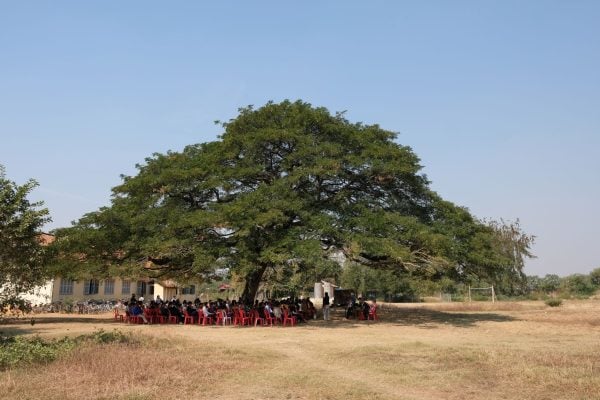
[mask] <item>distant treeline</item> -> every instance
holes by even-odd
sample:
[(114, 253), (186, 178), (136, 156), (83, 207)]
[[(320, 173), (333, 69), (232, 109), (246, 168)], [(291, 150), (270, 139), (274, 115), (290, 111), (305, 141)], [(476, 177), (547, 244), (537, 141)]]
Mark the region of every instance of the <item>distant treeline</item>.
[[(595, 294), (600, 288), (600, 267), (587, 274), (574, 274), (563, 277), (553, 274), (548, 274), (543, 277), (535, 276), (524, 276), (518, 280), (513, 277), (502, 276), (495, 280), (482, 280), (472, 277), (459, 282), (446, 277), (435, 280), (424, 280), (419, 277), (408, 274), (395, 274), (390, 271), (383, 271), (357, 265), (346, 267), (340, 277), (340, 283), (342, 287), (353, 290), (362, 295), (389, 301), (407, 302), (420, 301), (425, 297), (438, 297), (443, 300), (461, 301), (467, 299), (469, 285), (473, 288), (485, 288), (494, 286), (496, 296), (500, 299), (545, 299), (550, 297), (571, 298), (587, 298)], [(471, 298), (475, 300), (490, 300), (492, 291), (472, 291)]]
[(532, 276), (527, 276), (526, 281), (526, 286), (525, 290), (530, 297), (542, 297), (550, 295), (555, 295), (566, 298), (573, 297), (581, 297), (586, 298), (597, 292), (600, 288), (600, 268), (596, 268), (588, 274), (574, 274), (562, 277), (552, 274), (545, 275), (544, 277)]

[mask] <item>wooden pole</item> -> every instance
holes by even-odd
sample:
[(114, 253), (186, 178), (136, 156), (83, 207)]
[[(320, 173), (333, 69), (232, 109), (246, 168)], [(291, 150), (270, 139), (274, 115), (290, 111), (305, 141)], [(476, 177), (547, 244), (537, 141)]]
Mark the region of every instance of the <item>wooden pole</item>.
[(492, 294), (492, 303), (495, 303), (495, 294), (494, 287), (493, 284), (491, 288)]

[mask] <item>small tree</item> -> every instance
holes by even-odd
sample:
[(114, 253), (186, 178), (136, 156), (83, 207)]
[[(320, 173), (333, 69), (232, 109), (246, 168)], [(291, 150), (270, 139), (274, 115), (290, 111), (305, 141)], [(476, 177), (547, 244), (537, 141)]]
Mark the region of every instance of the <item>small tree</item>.
[(542, 278), (541, 278), (536, 275), (532, 275), (534, 276), (527, 276), (527, 280), (526, 282), (527, 286), (527, 290), (529, 293), (534, 292), (541, 290), (542, 282)]
[(42, 207), (43, 202), (30, 202), (27, 197), (37, 185), (36, 181), (30, 180), (23, 185), (18, 185), (14, 182), (6, 178), (4, 167), (0, 165), (0, 302), (0, 306), (22, 304), (18, 297), (20, 293), (31, 291), (43, 282), (45, 277), (43, 259), (44, 249), (40, 241), (40, 234), (42, 226), (50, 220), (48, 210)]
[(548, 274), (541, 280), (539, 288), (545, 293), (549, 293), (556, 292), (559, 288), (561, 284), (561, 280), (559, 276), (554, 274)]
[(596, 287), (600, 287), (600, 268), (596, 268), (589, 274), (592, 284), (596, 286)]

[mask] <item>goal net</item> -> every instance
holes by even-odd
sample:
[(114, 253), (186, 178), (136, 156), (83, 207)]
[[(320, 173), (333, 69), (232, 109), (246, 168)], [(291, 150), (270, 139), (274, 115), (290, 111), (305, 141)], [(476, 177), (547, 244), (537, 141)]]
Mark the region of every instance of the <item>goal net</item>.
[(489, 297), (493, 304), (496, 300), (495, 291), (493, 286), (476, 288), (469, 286), (468, 289), (468, 301), (471, 302), (472, 300), (472, 295), (476, 293), (486, 296), (490, 296)]

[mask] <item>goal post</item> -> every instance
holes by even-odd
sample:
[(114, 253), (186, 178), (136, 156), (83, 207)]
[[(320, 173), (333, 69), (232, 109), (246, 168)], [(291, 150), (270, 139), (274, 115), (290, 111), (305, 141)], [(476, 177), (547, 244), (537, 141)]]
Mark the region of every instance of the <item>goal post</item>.
[(495, 290), (493, 285), (489, 287), (476, 288), (472, 287), (469, 284), (468, 289), (468, 301), (471, 302), (472, 300), (472, 291), (489, 291), (491, 298), (492, 303), (495, 303), (496, 299)]

